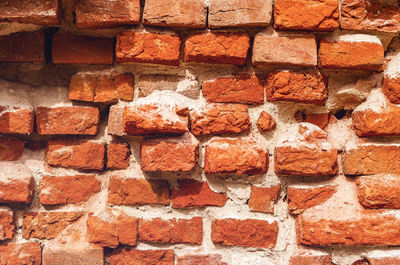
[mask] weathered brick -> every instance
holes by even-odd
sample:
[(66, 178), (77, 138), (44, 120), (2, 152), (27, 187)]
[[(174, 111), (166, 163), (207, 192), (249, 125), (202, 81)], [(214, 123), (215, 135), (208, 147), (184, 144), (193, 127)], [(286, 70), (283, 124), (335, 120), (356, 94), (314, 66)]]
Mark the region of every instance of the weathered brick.
[(119, 248), (113, 251), (110, 258), (110, 265), (127, 265), (131, 264), (133, 260), (139, 264), (144, 264), (167, 265), (175, 265), (175, 255), (173, 250), (138, 250), (133, 248), (129, 248), (125, 247), (126, 248)]
[(50, 108), (46, 107), (37, 107), (36, 112), (36, 120), (37, 130), (40, 135), (64, 135), (68, 134), (73, 135), (97, 135), (98, 130), (100, 115), (99, 109), (95, 107), (88, 107), (69, 106), (65, 107), (54, 107)]
[(143, 18), (143, 24), (147, 25), (158, 26), (178, 27), (193, 28), (205, 28), (207, 19), (207, 7), (204, 1), (200, 0), (165, 0), (161, 2), (157, 0), (147, 0), (145, 4)]
[(247, 105), (231, 104), (208, 104), (208, 105), (201, 107), (197, 110), (192, 111), (190, 114), (191, 127), (191, 131), (195, 136), (202, 135), (214, 135), (228, 133), (240, 133), (249, 132), (251, 124)]
[(200, 265), (228, 265), (227, 263), (223, 261), (222, 256), (218, 254), (214, 254), (212, 255), (187, 255), (180, 257), (177, 258), (177, 265), (195, 265), (193, 264)]
[(261, 32), (255, 36), (252, 55), (252, 62), (254, 65), (267, 66), (285, 66), (308, 67), (312, 67), (317, 66), (317, 43), (314, 35), (306, 34), (289, 34), (279, 33), (272, 34), (269, 32)]
[(143, 171), (154, 172), (175, 172), (173, 171), (187, 172), (193, 170), (197, 163), (199, 155), (199, 142), (192, 134), (185, 134), (184, 136), (177, 138), (165, 138), (146, 140), (141, 143), (140, 156), (141, 154), (141, 168)]
[(333, 31), (339, 27), (339, 0), (276, 0), (274, 3), (274, 17), (275, 27), (279, 29), (303, 30), (322, 31)]
[(344, 174), (349, 175), (370, 175), (382, 173), (391, 173), (400, 174), (400, 146), (392, 145), (361, 145), (354, 148), (346, 148), (343, 157), (343, 170)]
[(269, 248), (271, 249), (275, 247), (278, 233), (278, 226), (277, 222), (270, 223), (267, 221), (252, 219), (246, 219), (242, 220), (236, 219), (216, 219), (211, 223), (212, 235), (212, 241), (217, 244), (232, 246), (252, 247)]
[(323, 130), (324, 129), (325, 129), (329, 122), (330, 115), (329, 112), (325, 113), (308, 113), (300, 111), (297, 111), (295, 114), (295, 118), (297, 122), (302, 123), (300, 122), (305, 122), (313, 124), (317, 126)]
[(33, 242), (28, 242), (26, 243), (12, 243), (4, 244), (0, 245), (0, 264), (11, 265), (27, 264), (32, 265), (37, 265), (41, 264), (42, 260), (41, 255), (41, 248), (39, 243)]
[(82, 216), (83, 212), (25, 212), (23, 218), (22, 230), (22, 234), (23, 238), (27, 239), (31, 238), (46, 239), (53, 239), (65, 229), (69, 225), (76, 221)]
[(327, 186), (315, 187), (293, 187), (289, 186), (287, 190), (288, 207), (290, 214), (299, 214), (303, 212), (309, 208), (322, 204), (330, 198), (336, 191), (336, 187), (331, 185), (325, 185)]
[(110, 181), (109, 190), (109, 194), (108, 203), (116, 205), (143, 205), (150, 204), (169, 205), (170, 199), (170, 188), (168, 182), (163, 180), (156, 180), (126, 179), (118, 177), (112, 177)]
[(178, 182), (179, 186), (173, 189), (171, 195), (172, 207), (177, 208), (195, 207), (216, 206), (223, 207), (228, 199), (225, 193), (218, 193), (213, 191), (209, 186), (207, 182), (200, 182), (195, 180), (189, 179), (179, 179)]
[(119, 215), (117, 218), (117, 229), (118, 239), (120, 243), (121, 244), (125, 245), (134, 246), (137, 244), (138, 232), (138, 227), (139, 221), (137, 218), (125, 215)]
[(7, 62), (38, 62), (45, 63), (45, 37), (43, 31), (38, 31), (36, 32), (19, 32), (4, 36), (0, 36), (0, 61)]
[(179, 36), (175, 34), (163, 34), (144, 32), (125, 31), (120, 33), (117, 35), (116, 50), (116, 60), (120, 63), (126, 62), (147, 63), (175, 66), (179, 66), (180, 44), (181, 42)]
[(90, 197), (92, 195), (99, 192), (101, 188), (101, 182), (93, 175), (77, 175), (73, 176), (65, 176), (59, 177), (47, 176), (43, 176), (40, 182), (40, 203), (44, 205), (51, 205), (64, 204), (84, 202), (88, 200)]
[(327, 140), (327, 134), (315, 125), (305, 123), (301, 123), (294, 126), (293, 131), (291, 129), (289, 133), (295, 133), (296, 137), (286, 135), (282, 135), (278, 143), (275, 148), (275, 172), (280, 175), (307, 176), (332, 176), (338, 174), (338, 162), (337, 164), (338, 153), (337, 149), (332, 147), (332, 146)]
[(264, 82), (258, 78), (255, 74), (250, 75), (244, 74), (240, 74), (230, 77), (223, 77), (219, 78), (214, 81), (209, 81), (203, 82), (202, 87), (203, 96), (210, 102), (219, 103), (234, 103), (255, 104), (259, 104), (264, 102)]
[(249, 35), (242, 33), (214, 33), (209, 31), (209, 32), (192, 35), (187, 38), (185, 42), (184, 55), (184, 61), (188, 62), (222, 64), (245, 65), (246, 63), (249, 46)]
[(374, 31), (396, 33), (400, 32), (400, 10), (398, 6), (393, 6), (367, 0), (343, 0), (341, 3), (341, 28), (351, 30)]
[(125, 107), (123, 114), (123, 131), (131, 135), (162, 134), (176, 134), (181, 135), (188, 131), (187, 125), (187, 121), (186, 121), (176, 113), (176, 108), (171, 108), (171, 106), (163, 105), (160, 103), (154, 103), (150, 104), (138, 104)]
[(400, 258), (396, 256), (387, 256), (389, 257), (384, 257), (368, 258), (370, 265), (400, 265)]
[(320, 73), (306, 72), (279, 71), (270, 73), (267, 77), (266, 94), (267, 101), (271, 102), (280, 101), (286, 101), (309, 104), (320, 105), (324, 105), (328, 97), (327, 82), (325, 78)]
[(113, 76), (108, 74), (91, 74), (79, 73), (72, 76), (70, 86), (69, 95), (69, 99), (90, 102), (103, 103), (108, 104), (117, 102), (118, 99), (126, 101), (132, 101), (134, 93), (134, 76), (128, 73)]
[(186, 243), (200, 245), (202, 244), (203, 236), (203, 222), (201, 217), (195, 217), (191, 219), (176, 219), (164, 220), (160, 218), (157, 218), (149, 220), (140, 220), (139, 225), (139, 237), (140, 241), (152, 243), (169, 243), (167, 244)]
[(43, 265), (55, 265), (53, 264), (62, 265), (79, 265), (83, 264), (92, 265), (104, 265), (104, 259), (103, 248), (85, 243), (86, 244), (78, 243), (79, 244), (68, 243), (60, 246), (52, 244), (46, 244), (43, 250)]
[(291, 256), (289, 263), (289, 265), (332, 265), (332, 256), (327, 254), (323, 254), (315, 255), (307, 253), (301, 254)]
[(35, 24), (42, 25), (55, 25), (59, 24), (61, 16), (60, 7), (60, 2), (57, 0), (50, 0), (46, 1), (38, 0), (29, 1), (21, 0), (14, 0), (10, 1), (2, 1), (0, 4), (0, 21), (14, 22)]
[(218, 0), (211, 0), (209, 7), (208, 20), (208, 24), (210, 28), (227, 27), (255, 27), (266, 26), (271, 23), (272, 9), (272, 0), (252, 0), (248, 1), (234, 0), (230, 1)]
[(98, 64), (109, 65), (113, 63), (113, 39), (109, 38), (95, 37), (79, 35), (74, 35), (60, 31), (53, 36), (52, 45), (52, 60), (54, 64)]
[[(0, 205), (0, 241), (7, 239), (11, 239), (13, 236), (15, 229), (14, 220), (14, 216), (13, 212), (10, 208), (6, 207), (1, 207)], [(0, 262), (1, 260), (1, 253), (0, 255)], [(0, 244), (0, 248), (1, 250), (1, 246)]]
[(17, 160), (23, 155), (24, 151), (24, 142), (20, 140), (17, 138), (0, 136), (0, 161), (13, 161)]
[(256, 142), (250, 139), (219, 138), (216, 138), (207, 143), (205, 151), (204, 170), (205, 174), (229, 174), (240, 175), (245, 174), (252, 175), (266, 173), (268, 169), (268, 151), (259, 146)]
[(8, 106), (0, 106), (0, 133), (9, 134), (33, 134), (34, 117), (34, 113), (32, 109), (28, 108)]
[(103, 170), (104, 166), (105, 148), (105, 144), (87, 141), (63, 140), (49, 140), (48, 147), (46, 156), (46, 160), (49, 165), (59, 167), (72, 168), (80, 170)]
[(264, 111), (262, 111), (257, 121), (257, 127), (260, 132), (267, 132), (271, 131), (275, 129), (277, 125), (275, 119), (268, 113)]
[(25, 165), (12, 162), (0, 162), (0, 203), (29, 203), (32, 201), (34, 190), (34, 180), (31, 172)]
[(110, 169), (125, 169), (129, 167), (130, 157), (131, 153), (130, 149), (130, 145), (126, 142), (116, 141), (112, 141), (107, 147), (107, 168)]
[(273, 213), (274, 213), (274, 205), (278, 197), (279, 192), (280, 188), (280, 185), (273, 185), (275, 186), (267, 187), (261, 187), (251, 186), (251, 191), (250, 198), (248, 202), (248, 205), (251, 210), (256, 212)]
[(75, 15), (77, 27), (82, 29), (91, 28), (102, 28), (129, 25), (135, 25), (140, 23), (140, 0), (120, 0), (114, 1), (92, 0), (77, 0), (75, 6)]
[[(392, 103), (396, 104), (400, 104), (400, 78), (388, 75), (384, 75), (382, 90), (387, 99)], [(390, 61), (389, 63), (389, 68), (390, 66)]]
[(384, 49), (378, 38), (370, 37), (360, 38), (357, 36), (348, 35), (338, 39), (323, 39), (320, 41), (319, 56), (319, 63), (322, 68), (341, 69), (366, 70), (374, 70), (376, 71), (381, 69), (384, 61)]
[(124, 136), (128, 135), (124, 132), (124, 124), (123, 117), (125, 108), (124, 106), (116, 105), (111, 105), (109, 110), (108, 123), (107, 129), (108, 133), (108, 134), (116, 136)]

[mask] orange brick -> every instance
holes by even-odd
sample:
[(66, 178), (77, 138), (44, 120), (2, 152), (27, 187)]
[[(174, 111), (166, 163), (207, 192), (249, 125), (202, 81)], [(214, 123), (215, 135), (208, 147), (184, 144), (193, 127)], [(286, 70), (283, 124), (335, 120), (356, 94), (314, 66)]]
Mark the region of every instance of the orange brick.
[(33, 110), (28, 108), (14, 107), (0, 106), (0, 133), (9, 134), (32, 134), (33, 132), (34, 118), (34, 114)]
[(0, 136), (0, 161), (13, 161), (17, 160), (23, 155), (24, 151), (24, 142), (23, 142), (17, 138)]
[(0, 245), (0, 264), (14, 265), (25, 264), (33, 264), (31, 265), (41, 264), (42, 260), (41, 255), (41, 247), (39, 243), (33, 242), (29, 242), (25, 243), (9, 243)]
[(125, 247), (126, 248), (119, 248), (112, 252), (110, 259), (110, 265), (129, 265), (133, 260), (140, 264), (147, 264), (168, 265), (175, 265), (175, 255), (173, 250), (138, 250), (133, 248), (129, 248)]
[(316, 187), (291, 187), (289, 186), (287, 190), (288, 207), (290, 214), (299, 214), (305, 211), (306, 209), (322, 204), (330, 198), (336, 191), (336, 186), (326, 185), (328, 186)]
[[(45, 37), (43, 31), (38, 31), (36, 32), (19, 32), (4, 36), (0, 36), (0, 61), (7, 62), (38, 62), (45, 63)], [(0, 5), (0, 15), (2, 8)]]
[[(13, 237), (15, 229), (14, 220), (14, 215), (12, 210), (7, 207), (0, 207), (0, 240), (10, 239)], [(1, 253), (0, 255), (0, 262), (1, 260)], [(1, 250), (1, 246), (0, 244), (0, 248)]]
[(130, 149), (130, 145), (126, 142), (114, 141), (107, 146), (107, 168), (110, 169), (125, 169), (129, 167), (130, 157), (131, 153)]
[(251, 186), (251, 191), (250, 198), (248, 202), (248, 205), (251, 210), (256, 212), (273, 213), (274, 213), (274, 205), (278, 197), (279, 192), (280, 188), (280, 185), (273, 185), (275, 186), (267, 187), (261, 187)]
[(0, 203), (22, 203), (27, 204), (31, 202), (33, 197), (34, 189), (34, 180), (31, 172), (29, 168), (22, 164), (18, 164), (14, 162), (0, 162), (1, 173), (0, 176)]

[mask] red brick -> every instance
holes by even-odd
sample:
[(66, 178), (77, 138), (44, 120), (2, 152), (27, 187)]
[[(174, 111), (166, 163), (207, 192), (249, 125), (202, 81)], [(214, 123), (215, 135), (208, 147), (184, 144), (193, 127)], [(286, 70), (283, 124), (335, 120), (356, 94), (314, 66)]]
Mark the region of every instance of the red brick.
[(205, 106), (191, 112), (190, 115), (191, 127), (191, 131), (195, 136), (204, 135), (214, 135), (228, 133), (240, 133), (249, 132), (251, 124), (247, 105), (231, 104), (210, 104)]
[(83, 212), (26, 212), (24, 214), (22, 228), (22, 234), (23, 238), (27, 239), (31, 238), (46, 239), (54, 239), (58, 235), (69, 225), (76, 221), (82, 216)]
[(391, 173), (400, 174), (400, 146), (382, 145), (367, 145), (363, 146), (359, 146), (351, 149), (347, 148), (346, 149), (343, 156), (343, 173), (347, 175), (370, 175), (382, 173)]
[(36, 120), (37, 130), (40, 135), (64, 135), (68, 134), (73, 135), (97, 135), (100, 116), (99, 109), (95, 107), (88, 107), (68, 106), (66, 107), (55, 107), (51, 108), (45, 107), (38, 107), (36, 111)]
[(10, 1), (4, 1), (0, 2), (0, 21), (14, 22), (35, 24), (42, 25), (56, 25), (60, 23), (61, 15), (60, 8), (61, 6), (59, 0), (51, 0), (47, 1), (37, 0), (30, 1), (20, 0), (14, 0)]
[(38, 62), (45, 63), (45, 37), (43, 31), (38, 31), (36, 32), (19, 32), (4, 36), (0, 36), (0, 61), (7, 62)]
[(322, 204), (330, 198), (336, 191), (336, 186), (326, 185), (328, 186), (316, 187), (288, 187), (287, 191), (288, 209), (291, 214), (299, 214), (303, 212), (309, 208)]
[(105, 145), (104, 143), (99, 143), (87, 141), (61, 140), (50, 140), (48, 144), (48, 148), (46, 158), (47, 163), (52, 166), (70, 168), (81, 170), (103, 170), (104, 167)]
[(317, 126), (323, 130), (324, 129), (325, 129), (329, 122), (330, 114), (328, 113), (307, 113), (299, 111), (298, 110), (295, 114), (295, 118), (297, 122), (302, 123), (300, 122), (305, 122), (313, 124)]
[(181, 42), (179, 36), (175, 34), (163, 34), (144, 32), (125, 31), (127, 32), (122, 32), (117, 35), (116, 52), (116, 60), (120, 63), (126, 62), (147, 63), (175, 66), (179, 66), (180, 44)]
[(372, 258), (368, 258), (370, 265), (400, 265), (400, 258), (396, 256), (392, 256), (394, 257), (386, 257)]
[(219, 193), (212, 191), (207, 182), (200, 182), (195, 180), (189, 179), (179, 179), (178, 182), (179, 186), (173, 189), (171, 195), (172, 207), (177, 208), (195, 207), (216, 206), (223, 207), (228, 199), (225, 193)]
[(229, 1), (219, 0), (211, 0), (209, 7), (208, 20), (208, 24), (210, 28), (226, 27), (258, 27), (265, 26), (269, 25), (271, 21), (272, 9), (272, 0), (252, 0), (248, 1), (236, 0)]
[(93, 244), (103, 247), (107, 247), (114, 248), (118, 246), (119, 244), (118, 238), (117, 227), (116, 223), (112, 221), (104, 220), (96, 216), (90, 216), (87, 221), (87, 227), (88, 241)]
[(221, 255), (217, 254), (212, 254), (214, 255), (186, 255), (182, 257), (178, 257), (177, 260), (177, 265), (228, 265), (228, 263), (224, 262)]
[(33, 132), (34, 118), (34, 114), (33, 110), (28, 108), (16, 107), (0, 106), (0, 133), (9, 134), (32, 134)]
[(107, 130), (108, 134), (116, 136), (126, 136), (127, 134), (124, 130), (124, 124), (123, 117), (125, 108), (124, 106), (116, 105), (111, 105), (109, 109), (109, 114), (108, 119)]
[(130, 146), (127, 142), (113, 141), (107, 147), (107, 168), (110, 169), (125, 169), (129, 167), (130, 155), (131, 155)]
[(200, 245), (202, 244), (203, 236), (203, 222), (201, 217), (195, 217), (191, 219), (176, 219), (164, 220), (160, 218), (157, 218), (149, 220), (141, 220), (139, 223), (139, 237), (140, 241), (151, 243), (169, 243), (167, 244), (186, 243)]
[(162, 26), (176, 27), (195, 28), (205, 28), (207, 19), (207, 7), (203, 0), (165, 0), (161, 2), (157, 0), (147, 0), (145, 4), (143, 18), (143, 25)]
[(134, 92), (134, 76), (129, 73), (122, 74), (114, 76), (107, 74), (91, 74), (79, 73), (72, 76), (70, 86), (69, 95), (69, 99), (82, 101), (108, 104), (115, 103), (119, 100), (132, 101)]
[(257, 121), (257, 127), (260, 132), (267, 132), (271, 131), (275, 129), (277, 125), (275, 119), (268, 113), (264, 111), (262, 111)]
[(248, 205), (251, 210), (256, 212), (273, 213), (274, 213), (274, 205), (278, 197), (279, 192), (280, 188), (280, 185), (273, 185), (275, 186), (267, 187), (261, 187), (251, 186), (251, 191), (250, 198), (248, 202)]
[(246, 63), (249, 46), (249, 36), (243, 33), (214, 33), (209, 31), (209, 32), (192, 35), (187, 38), (185, 42), (184, 55), (184, 61), (188, 62), (222, 64), (245, 65)]
[(222, 138), (212, 139), (206, 146), (204, 162), (204, 172), (207, 174), (229, 174), (240, 175), (244, 174), (253, 175), (266, 173), (268, 169), (268, 164), (269, 160), (268, 155), (268, 151), (259, 146), (255, 141), (246, 139)]
[(259, 104), (264, 102), (264, 84), (255, 74), (251, 75), (241, 74), (230, 77), (225, 77), (219, 78), (214, 81), (209, 81), (203, 82), (202, 87), (203, 96), (210, 102), (219, 103), (234, 103), (255, 104)]
[(303, 30), (322, 31), (333, 31), (339, 27), (339, 0), (277, 0), (274, 3), (274, 17), (275, 27), (279, 29)]
[(139, 264), (144, 264), (165, 265), (175, 265), (175, 255), (173, 250), (138, 250), (131, 248), (120, 248), (113, 251), (111, 255), (110, 261), (110, 265), (130, 265), (134, 261)]
[(270, 223), (267, 221), (251, 219), (240, 220), (238, 219), (222, 219), (220, 220), (213, 220), (211, 225), (212, 233), (212, 241), (216, 244), (231, 246), (253, 247), (268, 248), (273, 249), (276, 244), (278, 232), (278, 226), (277, 222)]
[(17, 160), (23, 155), (24, 151), (24, 142), (23, 142), (17, 138), (0, 136), (0, 161), (13, 161)]
[(286, 101), (300, 103), (319, 105), (324, 105), (328, 97), (327, 82), (325, 78), (320, 73), (306, 72), (279, 71), (270, 73), (267, 77), (266, 94), (267, 101), (271, 102), (282, 101)]
[(383, 83), (382, 90), (387, 99), (392, 103), (396, 104), (400, 104), (400, 78), (394, 77), (388, 76), (390, 75), (385, 75), (383, 81)]
[(186, 121), (176, 113), (175, 108), (157, 103), (151, 104), (139, 104), (125, 107), (123, 114), (123, 131), (131, 135), (162, 134), (176, 134), (181, 135), (188, 131), (187, 125), (187, 121)]
[(88, 200), (93, 194), (100, 192), (101, 188), (101, 182), (93, 175), (76, 175), (74, 176), (67, 176), (59, 177), (47, 176), (43, 176), (40, 182), (40, 203), (44, 205), (53, 205), (75, 203), (84, 202)]
[(27, 264), (32, 265), (38, 265), (42, 263), (41, 254), (41, 248), (39, 243), (33, 242), (29, 242), (25, 243), (12, 243), (4, 244), (0, 245), (0, 264), (11, 265)]
[(103, 248), (92, 245), (85, 243), (77, 243), (79, 244), (71, 243), (59, 245), (50, 244), (46, 244), (43, 250), (43, 265), (55, 265), (53, 264), (62, 265), (80, 265), (84, 264), (93, 265), (104, 265), (104, 259)]
[(92, 28), (101, 28), (122, 26), (129, 25), (135, 25), (140, 23), (140, 0), (120, 0), (114, 1), (92, 0), (77, 0), (75, 6), (75, 15), (77, 27), (81, 29)]
[(341, 28), (351, 30), (374, 31), (392, 33), (398, 33), (400, 30), (400, 10), (398, 6), (387, 5), (367, 0), (343, 0), (341, 7)]
[(117, 229), (118, 239), (120, 243), (121, 244), (125, 245), (134, 246), (137, 244), (138, 232), (138, 226), (139, 222), (137, 218), (129, 216), (123, 215), (119, 215), (117, 218)]
[(320, 41), (319, 56), (319, 63), (322, 68), (341, 69), (368, 70), (379, 70), (382, 68), (384, 60), (384, 49), (381, 43), (362, 41), (346, 41), (323, 39)]
[(104, 38), (70, 34), (65, 32), (59, 31), (53, 36), (52, 47), (52, 60), (54, 64), (98, 64), (109, 65), (113, 63), (113, 38)]
[[(0, 240), (11, 239), (13, 236), (15, 229), (14, 221), (13, 219), (14, 215), (12, 210), (7, 207), (0, 207)], [(0, 255), (0, 262), (1, 260), (1, 253)], [(0, 244), (0, 248), (1, 250), (1, 246)]]
[(325, 255), (314, 255), (306, 253), (305, 254), (293, 255), (290, 259), (289, 265), (332, 265), (332, 256), (327, 254)]
[(170, 188), (168, 182), (163, 180), (155, 180), (125, 179), (117, 177), (112, 177), (110, 181), (109, 190), (109, 196), (108, 203), (116, 205), (143, 205), (150, 204), (169, 205), (170, 199)]
[(254, 40), (252, 56), (252, 61), (253, 65), (270, 66), (289, 66), (310, 67), (317, 66), (317, 44), (314, 35), (304, 34), (285, 34), (281, 33), (277, 34), (265, 33), (263, 32), (256, 35)]
[(196, 166), (199, 155), (199, 142), (194, 136), (187, 134), (179, 138), (165, 138), (146, 140), (141, 143), (140, 155), (141, 157), (141, 168), (143, 171), (154, 172), (172, 172), (176, 171), (183, 172), (189, 172)]
[(0, 166), (1, 170), (0, 175), (0, 203), (24, 203), (26, 204), (31, 202), (33, 197), (34, 189), (34, 180), (31, 171), (27, 167), (22, 164), (18, 164), (13, 162), (0, 162)]

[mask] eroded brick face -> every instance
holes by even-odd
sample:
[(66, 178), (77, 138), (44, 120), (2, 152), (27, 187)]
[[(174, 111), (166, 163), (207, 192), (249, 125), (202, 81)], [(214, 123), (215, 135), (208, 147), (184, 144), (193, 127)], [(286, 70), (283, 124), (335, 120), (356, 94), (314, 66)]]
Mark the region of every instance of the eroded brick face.
[(28, 108), (16, 107), (0, 106), (0, 133), (7, 134), (29, 134), (33, 133), (34, 119), (34, 114), (33, 110)]
[[(7, 62), (45, 62), (45, 37), (43, 31), (38, 31), (36, 32), (19, 32), (12, 34), (0, 37), (0, 61)], [(0, 10), (2, 10), (1, 6)]]
[(0, 245), (0, 262), (3, 264), (41, 264), (42, 260), (41, 255), (41, 247), (39, 243), (33, 242), (29, 242), (25, 243), (12, 243), (4, 244)]

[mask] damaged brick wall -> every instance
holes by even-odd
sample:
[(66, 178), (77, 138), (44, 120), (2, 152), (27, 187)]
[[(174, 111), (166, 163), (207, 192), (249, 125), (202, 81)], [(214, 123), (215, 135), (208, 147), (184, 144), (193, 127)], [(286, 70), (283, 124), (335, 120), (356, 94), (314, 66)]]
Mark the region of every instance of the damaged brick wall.
[(400, 58), (400, 10), (398, 0), (178, 0), (2, 0), (0, 7), (0, 265), (98, 265), (149, 264), (166, 265), (306, 265), (400, 265)]

